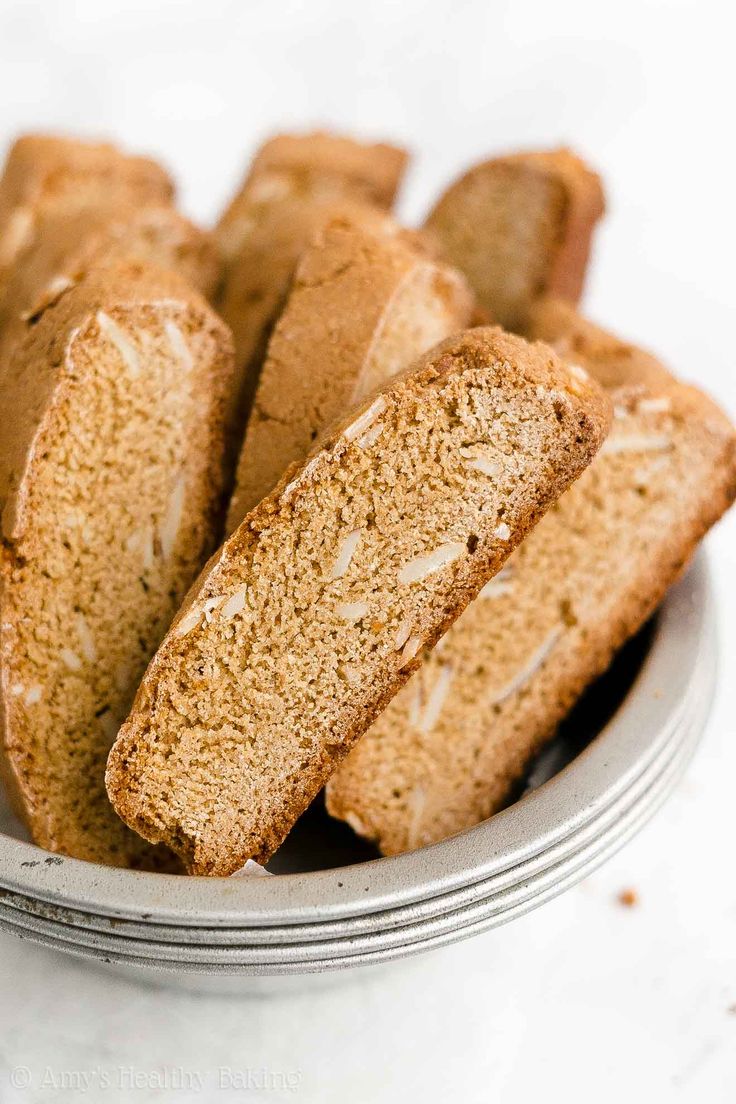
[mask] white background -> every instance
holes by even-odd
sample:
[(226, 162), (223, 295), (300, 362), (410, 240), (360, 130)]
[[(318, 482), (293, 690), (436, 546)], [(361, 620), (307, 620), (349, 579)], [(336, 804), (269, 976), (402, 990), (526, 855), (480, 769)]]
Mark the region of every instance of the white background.
[[(438, 189), (467, 163), (495, 150), (569, 142), (586, 155), (606, 178), (610, 203), (590, 279), (587, 308), (592, 316), (656, 349), (681, 374), (698, 380), (736, 413), (732, 298), (734, 291), (734, 58), (725, 2), (464, 2), (284, 0), (130, 3), (0, 1), (0, 147), (27, 127), (106, 135), (161, 157), (178, 175), (186, 211), (210, 220), (236, 183), (252, 146), (272, 129), (321, 123), (410, 144), (417, 156), (404, 198), (404, 215), (418, 218)], [(519, 1102), (736, 1101), (736, 943), (735, 802), (736, 521), (723, 523), (709, 541), (719, 597), (722, 649), (720, 690), (705, 742), (685, 782), (652, 824), (605, 868), (567, 895), (508, 927), (393, 970), (362, 973), (355, 982), (325, 991), (260, 1001), (195, 997), (121, 983), (21, 942), (0, 938), (0, 1102), (175, 1099), (174, 1091), (94, 1089), (100, 1072), (129, 1084), (128, 1067), (150, 1081), (162, 1067), (201, 1077), (205, 1087), (176, 1094), (176, 1100), (422, 1101)], [(266, 1072), (270, 1089), (217, 1088), (219, 1067)], [(90, 1073), (89, 1093), (54, 1089), (66, 1070)], [(31, 1088), (11, 1089), (8, 1070), (28, 1066)], [(616, 895), (630, 885), (640, 895), (638, 908), (624, 909)], [(289, 1075), (293, 1091), (277, 1090), (278, 1075)]]

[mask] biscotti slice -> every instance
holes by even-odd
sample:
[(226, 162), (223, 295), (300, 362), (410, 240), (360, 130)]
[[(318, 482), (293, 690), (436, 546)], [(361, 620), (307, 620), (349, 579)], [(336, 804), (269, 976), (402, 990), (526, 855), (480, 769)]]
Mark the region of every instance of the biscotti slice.
[(385, 390), (361, 403), (247, 518), (208, 565), (149, 668), (108, 761), (107, 790), (120, 816), (149, 840), (167, 842), (196, 874), (227, 875), (250, 859), (266, 860), (348, 751), (417, 665), (420, 648), (434, 644), (552, 501), (586, 465), (604, 437), (609, 405), (597, 386), (576, 380), (549, 350), (487, 328), (448, 338)]
[(257, 152), (242, 186), (232, 200), (218, 223), (217, 233), (223, 255), (230, 260), (235, 258), (269, 206), (276, 200), (297, 198), (320, 202), (348, 198), (387, 209), (392, 206), (406, 167), (408, 156), (405, 150), (384, 143), (364, 144), (347, 137), (321, 132), (303, 134), (282, 134), (270, 139)]
[(655, 356), (607, 331), (585, 318), (570, 303), (551, 297), (545, 297), (532, 304), (524, 334), (531, 341), (541, 340), (552, 346), (567, 362), (583, 361), (587, 369), (602, 386), (608, 389), (630, 385), (642, 385), (653, 391), (665, 390), (675, 382), (671, 374)]
[(700, 392), (677, 383), (654, 359), (585, 322), (564, 304), (548, 304), (534, 312), (533, 332), (576, 356), (572, 371), (583, 380), (585, 367), (610, 385), (615, 412), (612, 430), (596, 459), (521, 545), (505, 569), (488, 584), (331, 779), (327, 789), (327, 808), (391, 854), (431, 843), (484, 820), (507, 801), (532, 758), (591, 681), (605, 670), (617, 649), (644, 623), (687, 563), (698, 541), (733, 500), (736, 484), (735, 433), (725, 416)]
[(237, 383), (232, 410), (233, 444), (236, 458), (242, 442), (242, 436), (251, 408), (272, 329), (284, 305), (300, 257), (312, 238), (330, 221), (341, 218), (376, 234), (398, 234), (398, 226), (390, 217), (376, 207), (354, 202), (296, 198), (276, 201), (264, 208), (254, 228), (227, 273), (219, 306), (220, 313), (232, 330), (237, 371)]
[(227, 528), (231, 533), (247, 513), (275, 486), (288, 464), (303, 459), (325, 427), (364, 396), (382, 385), (443, 338), (470, 325), (474, 299), (461, 275), (421, 251), (414, 236), (399, 232), (394, 225), (378, 226), (375, 234), (343, 217), (328, 223), (302, 255), (285, 307), (274, 330), (261, 374), (238, 465), (235, 488), (229, 510)]
[(33, 242), (20, 253), (9, 275), (0, 303), (0, 332), (3, 346), (17, 339), (25, 321), (36, 316), (93, 267), (129, 260), (147, 263), (175, 271), (209, 299), (214, 295), (221, 279), (221, 261), (213, 237), (182, 216), (170, 205), (116, 206), (96, 206), (71, 212), (57, 209), (38, 215)]
[(490, 319), (508, 328), (522, 333), (532, 301), (547, 293), (576, 303), (581, 294), (594, 226), (604, 212), (604, 198), (600, 178), (567, 149), (550, 151), (521, 153), (487, 161), (472, 168), (443, 194), (426, 221), (426, 228), (434, 235), (443, 258), (463, 271)]
[(62, 137), (30, 134), (17, 139), (9, 152), (0, 182), (0, 282), (19, 254), (33, 239), (37, 215), (54, 207), (62, 207), (68, 212), (102, 203), (139, 205), (150, 203), (166, 204), (173, 198), (173, 184), (167, 173), (152, 159), (124, 154), (112, 145), (86, 142)]
[(148, 661), (212, 547), (220, 508), (225, 404), (232, 371), (232, 350), (227, 330), (203, 300), (176, 275), (132, 264), (94, 270), (34, 320), (10, 360), (0, 365), (0, 407), (9, 414), (0, 425), (0, 498), (3, 530), (0, 659), (5, 767), (21, 811), (38, 845), (76, 857), (115, 865), (152, 866), (160, 857), (117, 818), (106, 797), (104, 775), (106, 756)]

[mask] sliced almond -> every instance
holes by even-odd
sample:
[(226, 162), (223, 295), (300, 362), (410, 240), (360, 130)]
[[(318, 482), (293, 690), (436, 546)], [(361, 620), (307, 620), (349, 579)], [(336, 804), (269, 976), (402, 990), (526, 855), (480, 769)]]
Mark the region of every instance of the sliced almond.
[(378, 398), (349, 426), (344, 431), (344, 436), (348, 441), (352, 441), (362, 436), (380, 414), (382, 413), (386, 406), (385, 400), (382, 396), (378, 396)]
[(424, 821), (426, 806), (426, 791), (422, 785), (417, 784), (412, 790), (408, 800), (411, 816), (407, 832), (407, 844), (410, 849), (418, 847), (422, 840), (422, 825)]
[(82, 666), (82, 661), (78, 654), (69, 648), (62, 648), (60, 652), (60, 657), (69, 670), (74, 671), (80, 670)]
[(158, 527), (158, 534), (164, 560), (169, 560), (173, 553), (176, 541), (180, 528), (183, 515), (186, 487), (186, 481), (183, 472), (177, 479), (170, 495), (165, 515)]
[(82, 612), (76, 614), (76, 629), (84, 657), (90, 663), (95, 663), (98, 657), (94, 639), (88, 623)]
[(669, 450), (672, 446), (672, 440), (669, 436), (662, 434), (642, 434), (622, 436), (613, 436), (606, 439), (601, 448), (601, 453), (616, 454), (631, 452), (652, 452)]
[(173, 320), (167, 319), (164, 325), (164, 329), (175, 356), (181, 363), (185, 371), (188, 372), (192, 370), (194, 363), (192, 353), (180, 328)]
[(435, 727), (448, 694), (453, 677), (453, 671), (449, 664), (442, 664), (437, 677), (428, 695), (425, 707), (418, 725), (418, 730), (426, 734), (432, 731)]
[(190, 609), (179, 621), (174, 630), (178, 636), (184, 636), (194, 629), (199, 623), (202, 617), (202, 612), (201, 608), (195, 606)]
[(99, 327), (101, 331), (117, 349), (131, 376), (136, 377), (140, 375), (140, 364), (137, 351), (130, 339), (116, 322), (108, 315), (100, 309), (96, 316)]
[(240, 613), (244, 609), (246, 602), (247, 587), (245, 585), (229, 596), (221, 608), (221, 615), (223, 619), (230, 619)]
[(348, 621), (357, 621), (367, 616), (369, 612), (369, 604), (363, 600), (350, 603), (342, 603), (337, 605), (336, 610), (337, 615), (342, 619)]
[(376, 422), (357, 440), (356, 444), (362, 449), (370, 448), (378, 439), (383, 431), (385, 425), (381, 422)]
[(330, 572), (329, 578), (334, 581), (344, 576), (348, 569), (361, 540), (363, 531), (360, 529), (355, 529), (348, 533), (341, 543), (337, 556)]
[(441, 545), (429, 553), (417, 556), (404, 565), (398, 575), (399, 583), (407, 585), (421, 580), (447, 566), (467, 551), (467, 545), (463, 542), (448, 542)]
[(660, 397), (643, 398), (637, 403), (637, 408), (640, 413), (665, 413), (671, 411), (671, 399), (666, 396), (658, 396)]
[(41, 700), (43, 691), (41, 685), (35, 684), (29, 688), (24, 698), (25, 705), (31, 705), (38, 704)]
[(413, 625), (413, 618), (407, 615), (402, 621), (397, 631), (395, 639), (395, 648), (398, 650), (404, 647), (411, 634)]
[(409, 637), (405, 644), (400, 657), (400, 667), (404, 666), (412, 660), (423, 646), (423, 640), (419, 635), (414, 635)]
[(490, 704), (500, 704), (505, 701), (518, 691), (536, 672), (544, 663), (562, 634), (562, 626), (557, 626), (550, 633), (540, 646), (535, 650), (514, 678), (497, 694), (491, 700)]

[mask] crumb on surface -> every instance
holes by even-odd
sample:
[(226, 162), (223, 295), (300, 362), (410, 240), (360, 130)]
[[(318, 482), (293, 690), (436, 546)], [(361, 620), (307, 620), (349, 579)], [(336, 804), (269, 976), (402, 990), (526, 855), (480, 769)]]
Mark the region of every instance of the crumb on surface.
[(617, 900), (621, 906), (628, 908), (636, 907), (639, 903), (639, 897), (637, 891), (632, 888), (625, 888), (618, 893)]

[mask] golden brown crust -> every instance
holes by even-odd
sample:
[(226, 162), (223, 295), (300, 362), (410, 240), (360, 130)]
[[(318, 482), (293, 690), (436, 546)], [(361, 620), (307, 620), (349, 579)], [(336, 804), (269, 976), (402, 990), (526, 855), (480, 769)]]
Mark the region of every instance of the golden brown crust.
[[(131, 263), (93, 270), (26, 325), (23, 338), (0, 370), (0, 402), (16, 416), (0, 426), (0, 504), (3, 510), (0, 659), (3, 766), (15, 800), (39, 845), (83, 858), (121, 865), (170, 866), (171, 860), (124, 830), (106, 802), (102, 777), (109, 737), (102, 728), (129, 706), (140, 648), (149, 657), (182, 594), (212, 547), (223, 481), (222, 458), (226, 394), (232, 375), (232, 349), (226, 329), (200, 296), (175, 274)], [(134, 528), (147, 499), (157, 496), (167, 508), (168, 484), (179, 477), (179, 463), (192, 483), (185, 489), (187, 514), (160, 515), (161, 547), (149, 565)], [(183, 446), (179, 440), (146, 437), (146, 412), (161, 413), (144, 401), (153, 394), (189, 422), (195, 413), (199, 439)], [(168, 342), (167, 388), (163, 393), (145, 357), (153, 359)], [(157, 418), (155, 432), (167, 432), (167, 415)], [(100, 398), (101, 415), (82, 407)], [(120, 424), (123, 411), (134, 412), (135, 423)], [(89, 506), (89, 533), (78, 518)], [(111, 656), (110, 643), (118, 652), (130, 643), (130, 654)], [(109, 375), (101, 375), (103, 358), (113, 361)], [(164, 482), (161, 490), (149, 490), (145, 480)], [(166, 449), (172, 449), (172, 470), (166, 469)], [(197, 460), (188, 466), (186, 447)], [(87, 488), (80, 500), (74, 488)]]
[(174, 189), (170, 176), (155, 162), (147, 158), (127, 155), (111, 145), (90, 143), (56, 136), (25, 135), (14, 143), (7, 158), (0, 184), (0, 279), (19, 253), (33, 238), (36, 215), (58, 205), (69, 211), (100, 203), (166, 203), (172, 201)]
[(478, 164), (445, 191), (427, 218), (426, 229), (434, 235), (442, 255), (465, 273), (482, 306), (494, 320), (512, 330), (523, 332), (529, 308), (535, 298), (545, 294), (556, 295), (576, 303), (581, 294), (594, 226), (604, 212), (604, 195), (599, 177), (567, 149), (519, 153)]
[(605, 198), (600, 177), (567, 148), (549, 152), (531, 152), (510, 157), (512, 161), (516, 158), (526, 166), (558, 178), (563, 183), (565, 194), (565, 208), (560, 225), (560, 234), (552, 260), (544, 292), (573, 304), (578, 302), (582, 294), (589, 257), (593, 232), (597, 223), (605, 214)]
[(239, 252), (255, 210), (284, 198), (300, 198), (324, 202), (347, 198), (388, 209), (393, 204), (408, 158), (406, 151), (383, 143), (363, 144), (346, 137), (320, 132), (304, 134), (281, 134), (267, 141), (256, 153), (243, 184), (220, 219), (217, 232), (224, 255), (231, 258)]
[(391, 220), (357, 217), (345, 208), (316, 234), (299, 262), (287, 302), (272, 335), (241, 452), (226, 530), (232, 532), (251, 508), (271, 490), (287, 465), (307, 454), (321, 429), (364, 394), (387, 380), (437, 341), (469, 325), (474, 300), (463, 278), (457, 272), (437, 263), (421, 251), (415, 235), (404, 233)]
[(213, 237), (193, 224), (169, 205), (127, 205), (116, 203), (69, 211), (57, 207), (37, 215), (33, 240), (19, 255), (8, 277), (0, 303), (0, 329), (4, 349), (17, 340), (24, 322), (40, 313), (71, 285), (79, 281), (90, 268), (127, 260), (150, 264), (177, 272), (206, 297), (211, 298), (219, 287), (222, 265)]
[(389, 233), (395, 225), (388, 215), (371, 206), (344, 200), (319, 202), (302, 198), (280, 200), (267, 205), (259, 215), (258, 220), (228, 271), (219, 305), (220, 313), (233, 332), (237, 372), (233, 410), (231, 416), (234, 456), (237, 457), (272, 329), (284, 305), (298, 260), (311, 239), (330, 220), (342, 218), (375, 233)]
[(564, 305), (548, 303), (533, 314), (532, 334), (547, 339), (610, 388), (615, 410), (614, 426), (601, 454), (520, 547), (505, 578), (494, 591), (476, 601), (448, 635), (441, 654), (433, 652), (412, 684), (394, 701), (327, 786), (327, 808), (391, 854), (429, 843), (475, 824), (501, 807), (533, 757), (591, 681), (605, 670), (619, 647), (642, 626), (687, 564), (699, 540), (731, 504), (736, 493), (736, 437), (728, 419), (704, 394), (676, 382), (653, 358), (605, 333)]
[[(304, 464), (291, 467), (275, 490), (251, 513), (206, 568), (145, 675), (133, 707), (108, 760), (107, 786), (113, 805), (124, 820), (151, 841), (166, 840), (195, 874), (228, 874), (249, 858), (266, 859), (350, 748), (419, 663), (412, 651), (400, 659), (391, 632), (376, 660), (375, 646), (359, 642), (386, 627), (340, 628), (330, 602), (314, 607), (307, 588), (323, 586), (322, 571), (308, 548), (335, 524), (351, 528), (350, 512), (366, 492), (359, 473), (369, 471), (369, 490), (386, 455), (394, 458), (384, 477), (420, 504), (427, 533), (398, 514), (391, 496), (377, 492), (370, 512), (379, 511), (371, 532), (389, 548), (395, 560), (379, 562), (392, 580), (398, 564), (401, 596), (419, 619), (422, 641), (431, 648), (548, 506), (590, 460), (606, 433), (610, 411), (607, 399), (592, 383), (578, 381), (543, 345), (531, 346), (496, 329), (469, 331), (443, 343), (383, 391), (336, 424)], [(428, 440), (441, 447), (433, 433), (441, 409), (452, 465), (465, 463), (451, 445), (481, 419), (516, 403), (526, 414), (516, 425), (528, 447), (537, 431), (548, 435), (518, 477), (498, 517), (490, 506), (485, 476), (467, 484), (464, 494), (437, 489), (443, 468), (429, 474)], [(291, 609), (273, 588), (289, 587), (288, 574), (300, 588), (291, 656), (305, 655), (304, 677), (280, 690), (279, 730), (268, 728), (269, 682), (262, 683), (249, 706), (240, 687), (241, 661), (248, 672), (267, 654), (267, 670), (281, 670), (277, 645)], [(450, 574), (432, 569), (432, 582), (414, 591), (404, 573), (424, 541), (425, 550), (456, 514), (475, 531)], [(356, 662), (370, 663), (359, 683), (333, 701), (318, 687), (319, 711), (284, 715), (302, 695), (311, 700), (306, 672), (317, 662), (326, 664), (331, 687), (343, 685), (330, 657), (333, 647), (338, 661), (356, 647)], [(253, 592), (254, 620), (236, 636), (226, 604), (237, 599), (236, 582), (244, 593), (238, 616), (252, 618), (245, 599)], [(362, 445), (359, 435), (379, 417), (387, 436)], [(264, 765), (249, 776), (241, 756), (265, 755)], [(185, 689), (182, 672), (198, 670), (196, 685)], [(375, 581), (375, 554), (366, 550), (366, 565)], [(294, 743), (295, 762), (283, 762), (284, 748)], [(423, 501), (431, 486), (435, 497), (430, 510)], [(312, 651), (311, 635), (320, 642), (321, 657)], [(340, 595), (343, 575), (332, 571)], [(227, 655), (227, 674), (217, 657)], [(419, 483), (413, 463), (423, 466)]]
[(624, 341), (585, 318), (569, 303), (551, 296), (539, 298), (531, 307), (524, 335), (530, 340), (541, 340), (552, 346), (560, 356), (569, 361), (580, 361), (604, 387), (611, 389), (621, 386), (642, 384), (655, 390), (668, 388), (675, 382), (672, 376), (653, 355), (630, 343)]

